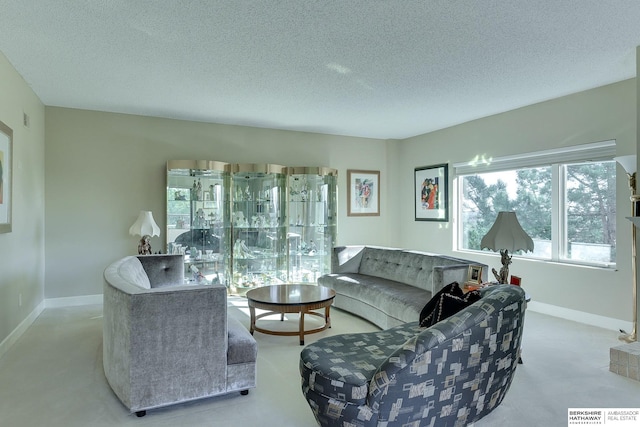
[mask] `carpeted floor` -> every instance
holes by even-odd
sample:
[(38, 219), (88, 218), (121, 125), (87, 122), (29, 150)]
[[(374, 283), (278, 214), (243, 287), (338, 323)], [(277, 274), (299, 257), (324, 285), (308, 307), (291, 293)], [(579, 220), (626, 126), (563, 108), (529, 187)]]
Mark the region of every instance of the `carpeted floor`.
[[(237, 393), (150, 411), (142, 419), (129, 414), (114, 395), (106, 382), (102, 368), (101, 305), (77, 307), (47, 309), (0, 360), (0, 425), (13, 427), (136, 426), (211, 426), (314, 427), (316, 423), (301, 393), (298, 365), (300, 349), (297, 337), (281, 337), (255, 333), (259, 348), (258, 387), (244, 397)], [(536, 313), (529, 310), (526, 315), (523, 351), (524, 364), (519, 366), (511, 388), (502, 404), (488, 416), (476, 423), (476, 427), (491, 426), (567, 426), (567, 408), (581, 407), (622, 408), (640, 408), (640, 383), (608, 372), (609, 348), (618, 345), (617, 333)], [(332, 328), (305, 338), (307, 344), (321, 337), (342, 333), (377, 330), (374, 325), (335, 308), (332, 312)], [(239, 318), (248, 328), (249, 316), (245, 299), (231, 297), (229, 315)], [(289, 315), (286, 322), (279, 322), (279, 317), (263, 320), (273, 327), (297, 329), (298, 315)], [(310, 318), (308, 322), (320, 322), (320, 318)]]

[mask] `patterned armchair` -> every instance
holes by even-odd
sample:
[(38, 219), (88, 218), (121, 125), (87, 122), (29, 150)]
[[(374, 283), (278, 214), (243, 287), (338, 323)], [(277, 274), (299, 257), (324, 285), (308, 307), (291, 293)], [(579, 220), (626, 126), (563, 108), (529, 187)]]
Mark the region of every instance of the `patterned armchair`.
[(305, 347), (301, 353), (300, 366), (303, 393), (316, 419), (321, 426), (379, 427), (408, 426), (463, 426), (482, 418), (500, 404), (511, 384), (519, 356), (526, 304), (524, 291), (520, 287), (508, 285), (498, 285), (483, 289), (481, 299), (458, 313), (428, 328), (420, 328), (417, 321), (378, 332), (342, 335), (324, 338)]

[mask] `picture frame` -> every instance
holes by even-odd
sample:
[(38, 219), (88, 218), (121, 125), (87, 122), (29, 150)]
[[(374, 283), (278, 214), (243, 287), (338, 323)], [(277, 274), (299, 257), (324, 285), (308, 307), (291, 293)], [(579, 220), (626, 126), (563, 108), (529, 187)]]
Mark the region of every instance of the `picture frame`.
[(468, 291), (475, 290), (480, 288), (482, 284), (482, 280), (483, 266), (479, 265), (470, 265), (468, 268), (468, 276), (464, 286)]
[(482, 280), (483, 266), (479, 265), (470, 265), (468, 268), (468, 274), (467, 283), (481, 284)]
[(347, 170), (347, 216), (380, 216), (380, 171), (364, 170)]
[(429, 166), (416, 167), (414, 171), (414, 187), (415, 221), (432, 221), (449, 222), (448, 193), (448, 163)]
[(12, 231), (12, 204), (13, 174), (13, 130), (8, 126), (4, 122), (0, 121), (0, 233), (8, 233)]

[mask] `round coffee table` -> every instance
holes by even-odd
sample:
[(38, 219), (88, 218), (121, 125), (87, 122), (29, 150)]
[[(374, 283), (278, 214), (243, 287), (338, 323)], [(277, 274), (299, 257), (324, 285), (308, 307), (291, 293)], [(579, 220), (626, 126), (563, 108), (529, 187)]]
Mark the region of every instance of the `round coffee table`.
[[(308, 284), (286, 284), (284, 285), (270, 285), (249, 290), (246, 294), (251, 317), (250, 333), (252, 334), (256, 331), (267, 334), (283, 336), (292, 336), (299, 335), (300, 345), (304, 345), (304, 335), (319, 332), (331, 327), (330, 318), (330, 307), (335, 296), (335, 291), (329, 288)], [(300, 313), (299, 331), (278, 331), (261, 328), (256, 326), (256, 320), (266, 316), (280, 313), (282, 322), (285, 313)], [(325, 323), (322, 327), (309, 330), (304, 329), (304, 318), (305, 314), (324, 317)], [(255, 309), (269, 310), (256, 316)], [(324, 314), (312, 312), (324, 308)]]

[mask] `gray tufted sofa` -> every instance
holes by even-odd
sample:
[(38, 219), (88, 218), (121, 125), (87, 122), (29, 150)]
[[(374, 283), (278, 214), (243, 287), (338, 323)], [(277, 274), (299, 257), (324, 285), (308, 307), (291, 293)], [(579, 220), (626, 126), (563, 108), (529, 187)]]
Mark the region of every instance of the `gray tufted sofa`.
[(236, 391), (245, 394), (256, 385), (256, 367), (257, 347), (254, 339), (240, 322), (227, 316), (227, 289), (219, 285), (184, 286), (184, 261), (182, 255), (148, 255), (125, 257), (108, 266), (104, 273), (103, 365), (106, 378), (114, 393), (129, 410), (141, 417), (149, 409)]
[(305, 347), (301, 353), (299, 366), (302, 378), (302, 391), (319, 425), (325, 427), (466, 426), (485, 416), (502, 402), (510, 386), (516, 369), (522, 337), (525, 308), (525, 293), (519, 286), (498, 285), (483, 288), (481, 300), (429, 328), (420, 328), (417, 321), (378, 332), (340, 335), (321, 339)]
[(384, 329), (419, 320), (420, 311), (436, 292), (454, 281), (463, 284), (467, 279), (469, 265), (483, 265), (483, 282), (487, 279), (487, 266), (473, 261), (423, 252), (371, 246), (340, 246), (332, 249), (332, 272), (318, 278), (318, 284), (335, 290), (336, 294), (334, 306), (362, 317)]

